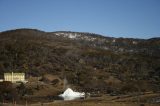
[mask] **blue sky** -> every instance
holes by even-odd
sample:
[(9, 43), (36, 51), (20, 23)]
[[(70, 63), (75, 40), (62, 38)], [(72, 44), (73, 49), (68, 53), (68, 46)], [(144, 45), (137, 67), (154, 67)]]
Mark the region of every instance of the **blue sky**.
[(54, 31), (69, 31), (90, 32), (100, 34), (102, 34), (106, 36), (117, 37), (142, 38), (160, 37), (160, 0), (0, 0), (0, 31), (11, 30), (9, 29), (26, 28), (33, 28), (51, 32)]

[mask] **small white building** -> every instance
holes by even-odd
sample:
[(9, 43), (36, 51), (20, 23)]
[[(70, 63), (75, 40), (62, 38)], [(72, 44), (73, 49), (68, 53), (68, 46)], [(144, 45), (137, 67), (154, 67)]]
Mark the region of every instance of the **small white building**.
[(66, 89), (66, 91), (62, 94), (58, 95), (61, 97), (65, 100), (73, 100), (79, 98), (84, 98), (85, 97), (85, 93), (84, 92), (80, 93), (81, 92), (75, 92), (70, 88)]
[(25, 73), (15, 73), (11, 72), (13, 73), (4, 73), (4, 81), (11, 81), (12, 83), (21, 82), (26, 82), (25, 79)]

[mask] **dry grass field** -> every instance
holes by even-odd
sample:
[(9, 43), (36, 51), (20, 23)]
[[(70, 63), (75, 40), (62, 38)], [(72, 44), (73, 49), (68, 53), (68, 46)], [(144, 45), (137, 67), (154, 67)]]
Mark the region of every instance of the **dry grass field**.
[(32, 104), (17, 105), (9, 104), (4, 104), (0, 106), (159, 106), (159, 104), (149, 104), (135, 103), (128, 103), (114, 102), (93, 102), (95, 101), (90, 102), (86, 102), (78, 101), (79, 102), (75, 101), (77, 102), (73, 101), (72, 102), (71, 101), (67, 102), (57, 102), (43, 103), (44, 104), (40, 103)]
[(14, 104), (9, 103), (1, 104), (0, 105), (1, 106), (160, 106), (160, 105), (157, 101), (157, 103), (151, 103), (153, 102), (149, 103), (144, 101), (151, 99), (150, 98), (160, 97), (160, 94), (159, 93), (155, 93), (147, 92), (146, 93), (138, 97), (140, 101), (135, 100), (135, 96), (126, 95), (118, 97), (119, 96), (109, 96), (95, 97), (87, 98), (83, 100), (82, 99), (78, 100), (67, 101), (59, 100), (55, 100), (52, 102), (42, 102), (44, 101), (35, 102), (27, 101), (27, 103), (24, 102), (19, 104), (20, 103)]

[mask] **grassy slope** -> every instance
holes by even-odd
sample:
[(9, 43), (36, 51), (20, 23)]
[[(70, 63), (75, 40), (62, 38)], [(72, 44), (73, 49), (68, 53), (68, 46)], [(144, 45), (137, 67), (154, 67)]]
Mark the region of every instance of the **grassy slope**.
[[(93, 92), (92, 91), (96, 92), (99, 91), (102, 93), (110, 93), (123, 94), (131, 92), (139, 92), (152, 91), (156, 92), (160, 90), (159, 81), (160, 83), (160, 55), (158, 54), (160, 45), (160, 41), (156, 39), (146, 40), (136, 40), (140, 42), (136, 45), (132, 45), (131, 43), (133, 39), (127, 39), (117, 38), (116, 40), (117, 42), (113, 44), (111, 43), (102, 44), (98, 40), (94, 42), (83, 41), (79, 40), (73, 40), (66, 38), (62, 37), (58, 37), (53, 33), (48, 33), (41, 31), (36, 30), (20, 29), (21, 30), (16, 30), (5, 32), (0, 33), (0, 74), (2, 79), (4, 72), (12, 72), (10, 71), (19, 72), (27, 72), (27, 77), (32, 76), (43, 76), (46, 74), (50, 74), (58, 76), (62, 81), (66, 77), (68, 81), (68, 84), (81, 90), (88, 92), (88, 91)], [(121, 48), (125, 48), (125, 50), (133, 49), (138, 52), (123, 52), (117, 51)], [(102, 49), (99, 45), (104, 45), (111, 48), (108, 50)], [(91, 44), (97, 44), (97, 46), (91, 46)], [(123, 43), (128, 41), (128, 44)], [(110, 40), (114, 38), (110, 38)]]

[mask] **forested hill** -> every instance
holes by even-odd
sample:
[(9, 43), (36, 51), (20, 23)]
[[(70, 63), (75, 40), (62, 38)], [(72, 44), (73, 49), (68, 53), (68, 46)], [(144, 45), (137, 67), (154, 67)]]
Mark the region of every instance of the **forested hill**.
[(89, 88), (98, 89), (103, 91), (107, 90), (109, 93), (109, 90), (120, 92), (130, 92), (139, 90), (146, 91), (150, 90), (159, 91), (160, 89), (160, 38), (143, 39), (127, 38), (120, 38), (106, 37), (101, 35), (90, 33), (76, 32), (64, 31), (50, 32), (46, 32), (34, 29), (19, 29), (2, 32), (0, 34), (0, 74), (3, 79), (3, 72), (26, 72), (27, 76), (42, 76), (46, 74), (51, 74), (59, 76), (62, 80), (65, 76), (70, 84), (88, 89)]

